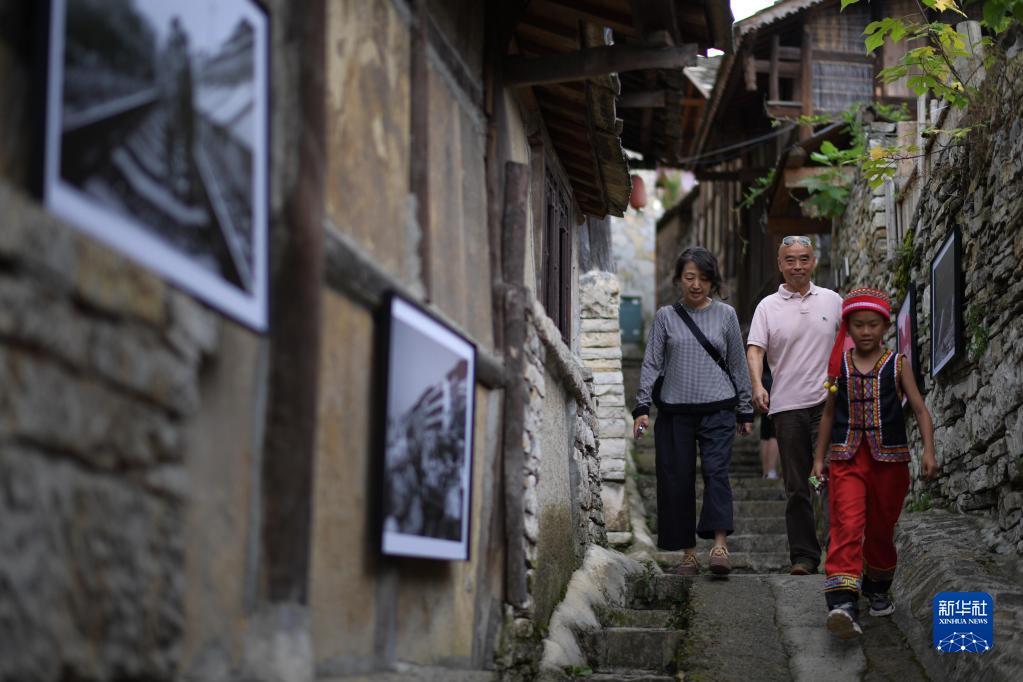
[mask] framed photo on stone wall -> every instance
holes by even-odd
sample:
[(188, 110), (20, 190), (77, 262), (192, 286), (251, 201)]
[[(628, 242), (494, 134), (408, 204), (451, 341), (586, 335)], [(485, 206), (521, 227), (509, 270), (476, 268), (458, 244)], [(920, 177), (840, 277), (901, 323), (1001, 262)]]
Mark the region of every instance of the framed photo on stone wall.
[(962, 303), (963, 281), (961, 262), (961, 236), (958, 229), (953, 229), (940, 248), (931, 264), (931, 375), (936, 376), (960, 354), (963, 348), (962, 319)]
[[(908, 366), (903, 367), (903, 371), (911, 371), (918, 385), (922, 387), (922, 378), (919, 355), (917, 347), (916, 298), (916, 291), (911, 285), (898, 309), (896, 316), (896, 337), (897, 351), (905, 356)], [(905, 406), (909, 399), (903, 397), (903, 405)]]
[(45, 206), (81, 230), (153, 270), (176, 285), (258, 331), (267, 327), (269, 17), (254, 0), (114, 0), (49, 0), (44, 23), (48, 32), (45, 81), (43, 150), (39, 184)]
[(472, 342), (413, 302), (393, 293), (386, 302), (382, 321), (380, 355), (384, 365), (380, 374), (384, 389), (382, 429), (382, 550), (383, 554), (465, 561), (469, 556), (476, 347)]

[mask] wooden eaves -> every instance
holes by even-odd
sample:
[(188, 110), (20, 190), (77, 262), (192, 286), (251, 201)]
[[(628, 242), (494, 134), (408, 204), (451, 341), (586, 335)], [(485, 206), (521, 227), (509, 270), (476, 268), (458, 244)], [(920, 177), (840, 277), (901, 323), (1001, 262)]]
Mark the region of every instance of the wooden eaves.
[[(518, 86), (526, 110), (535, 112), (566, 176), (580, 212), (591, 216), (623, 215), (630, 194), (629, 165), (622, 146), (623, 139), (631, 134), (636, 142), (641, 129), (652, 149), (663, 142), (681, 139), (677, 132), (683, 108), (698, 106), (699, 93), (685, 90), (682, 66), (696, 63), (696, 53), (712, 45), (730, 49), (731, 14), (726, 0), (530, 0), (519, 17), (514, 29), (513, 54), (506, 56), (503, 83)], [(654, 112), (673, 111), (680, 115), (662, 125)], [(638, 74), (641, 88), (622, 88), (625, 78), (631, 83)], [(677, 83), (655, 77), (660, 73), (673, 74)], [(617, 106), (615, 100), (620, 94), (626, 99)]]
[(841, 143), (848, 136), (847, 125), (843, 122), (829, 124), (809, 137), (790, 146), (781, 156), (775, 169), (774, 183), (767, 190), (768, 201), (767, 212), (768, 216), (767, 227), (769, 233), (777, 235), (799, 234), (803, 235), (829, 233), (831, 229), (830, 220), (804, 216), (798, 200), (791, 200), (807, 194), (802, 184), (805, 179), (829, 171), (830, 167), (817, 165), (806, 165), (810, 153), (818, 150), (825, 141)]

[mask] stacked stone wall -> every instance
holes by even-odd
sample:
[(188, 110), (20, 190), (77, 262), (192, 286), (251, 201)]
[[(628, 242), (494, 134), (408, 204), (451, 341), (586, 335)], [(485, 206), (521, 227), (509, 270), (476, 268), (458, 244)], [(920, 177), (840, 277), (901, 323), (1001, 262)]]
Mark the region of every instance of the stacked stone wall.
[(0, 202), (5, 216), (0, 235), (0, 557), (0, 679), (172, 679), (176, 673), (184, 627), (185, 511), (189, 490), (183, 451), (188, 421), (200, 408), (200, 369), (218, 346), (218, 318), (150, 273), (67, 228), (20, 191), (0, 181)]
[[(914, 478), (912, 500), (916, 509), (930, 505), (986, 515), (996, 521), (1001, 533), (989, 543), (994, 551), (1023, 553), (1023, 333), (1023, 172), (1023, 121), (1017, 104), (1023, 96), (1023, 39), (1018, 34), (1005, 41), (1006, 55), (990, 72), (973, 107), (961, 116), (919, 122), (951, 127), (981, 123), (960, 145), (943, 138), (930, 143), (926, 159), (898, 170), (895, 202), (886, 202), (883, 193), (871, 191), (862, 178), (856, 181), (845, 217), (837, 226), (836, 257), (850, 259), (845, 289), (858, 285), (882, 286), (895, 294), (894, 274), (908, 265), (909, 285), (916, 293), (917, 344), (925, 401), (934, 419), (937, 456), (942, 471), (936, 482), (928, 484)], [(953, 229), (962, 234), (963, 310), (963, 350), (935, 377), (931, 377), (931, 263)], [(915, 202), (900, 214), (913, 216), (906, 228), (911, 231), (912, 259), (901, 260), (897, 250), (885, 247), (895, 216), (908, 200)], [(890, 144), (893, 136), (905, 139), (904, 130), (891, 124), (873, 126), (874, 143)], [(923, 445), (911, 419), (912, 447), (917, 457)]]
[(627, 424), (625, 417), (625, 392), (622, 365), (622, 349), (619, 316), (620, 295), (618, 279), (615, 274), (593, 270), (580, 277), (580, 315), (581, 319), (580, 352), (583, 362), (593, 372), (594, 398), (600, 436), (599, 469), (603, 483), (601, 493), (607, 530), (611, 532), (629, 532), (629, 516), (625, 493), (625, 467)]

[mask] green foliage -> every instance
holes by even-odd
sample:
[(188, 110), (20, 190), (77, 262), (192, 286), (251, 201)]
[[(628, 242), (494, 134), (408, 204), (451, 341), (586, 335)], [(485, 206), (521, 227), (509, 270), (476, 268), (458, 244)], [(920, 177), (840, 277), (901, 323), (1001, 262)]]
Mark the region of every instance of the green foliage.
[[(908, 43), (907, 49), (899, 62), (880, 71), (878, 77), (882, 82), (905, 81), (907, 87), (918, 95), (927, 93), (960, 110), (978, 100), (978, 91), (957, 70), (956, 64), (970, 63), (967, 59), (975, 56), (967, 47), (965, 39), (951, 24), (929, 20), (925, 8), (942, 13), (949, 12), (966, 16), (956, 0), (920, 0), (920, 21), (914, 21), (909, 17), (885, 17), (869, 23), (864, 31), (865, 52), (871, 55), (887, 41)], [(808, 213), (822, 217), (837, 217), (843, 213), (849, 192), (844, 173), (835, 169), (855, 164), (873, 189), (895, 174), (897, 161), (919, 152), (915, 146), (868, 147), (866, 132), (859, 107), (852, 107), (841, 113), (852, 139), (849, 149), (825, 151), (811, 156), (832, 170), (802, 182), (812, 196), (803, 204)], [(983, 0), (983, 25), (996, 33), (1006, 30), (1012, 23), (1023, 21), (1023, 0)], [(928, 129), (923, 131), (924, 136), (941, 135), (950, 145), (962, 143), (980, 124), (952, 129)], [(906, 120), (910, 115), (905, 105), (897, 108), (874, 104), (873, 109), (881, 117), (891, 121)], [(841, 10), (861, 0), (841, 0)], [(982, 45), (992, 46), (990, 36), (982, 39)], [(812, 116), (800, 124), (811, 124)]]
[(1011, 26), (1013, 22), (1023, 22), (1023, 0), (986, 0), (983, 5), (983, 23), (995, 33), (1001, 33)]
[(923, 492), (913, 498), (906, 507), (907, 511), (911, 513), (922, 512), (931, 509), (932, 505), (932, 500), (930, 494), (926, 492)]
[(970, 335), (969, 355), (971, 360), (975, 362), (983, 355), (989, 345), (990, 337), (990, 329), (986, 322), (985, 316), (983, 308), (979, 305), (974, 304), (970, 306), (967, 316), (967, 325)]
[(889, 105), (879, 102), (875, 102), (872, 107), (880, 117), (892, 122), (906, 121), (910, 120), (911, 116), (907, 104), (903, 102), (896, 105)]
[(756, 200), (766, 192), (772, 185), (776, 176), (776, 169), (771, 169), (768, 173), (756, 179), (747, 190), (742, 199), (736, 207), (736, 211), (746, 208), (752, 207)]
[(862, 148), (839, 149), (831, 141), (823, 141), (819, 151), (810, 153), (811, 159), (826, 167), (824, 171), (801, 181), (799, 185), (808, 189), (809, 197), (802, 202), (802, 210), (809, 216), (829, 219), (841, 217), (845, 211), (850, 193), (849, 184), (849, 174), (846, 169), (855, 163), (861, 156)]
[(911, 269), (916, 258), (916, 251), (913, 244), (914, 235), (913, 230), (906, 230), (902, 243), (897, 249), (895, 259), (895, 271), (893, 277), (893, 284), (895, 289), (897, 301), (902, 301), (911, 283)]

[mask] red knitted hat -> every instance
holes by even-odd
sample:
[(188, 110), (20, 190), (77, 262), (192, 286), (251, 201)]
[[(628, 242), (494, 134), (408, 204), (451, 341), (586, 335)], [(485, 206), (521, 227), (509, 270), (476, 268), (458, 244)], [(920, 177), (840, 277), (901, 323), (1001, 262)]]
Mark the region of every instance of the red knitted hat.
[(847, 330), (847, 316), (853, 312), (860, 310), (868, 310), (882, 315), (886, 320), (891, 321), (891, 304), (888, 295), (879, 290), (868, 288), (858, 288), (849, 292), (843, 300), (842, 317), (836, 339), (829, 358), (827, 379), (825, 384), (829, 389), (834, 386), (841, 368), (841, 363)]

